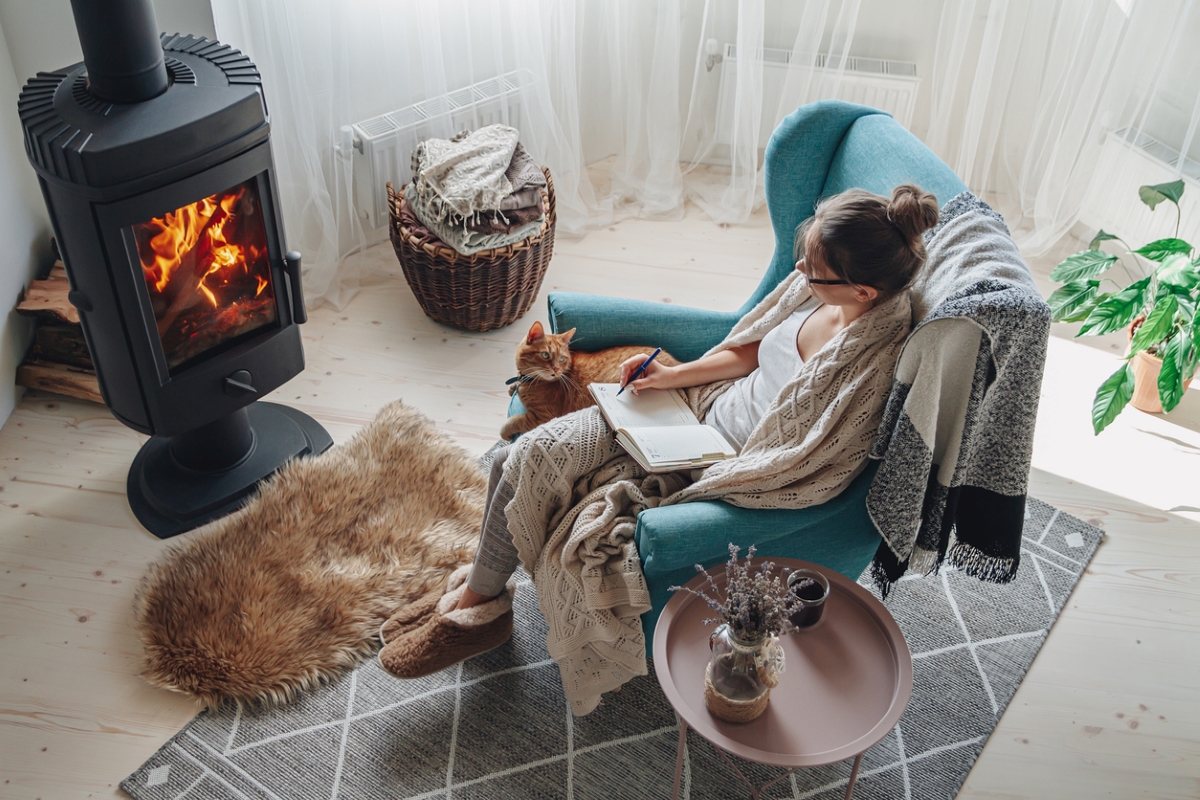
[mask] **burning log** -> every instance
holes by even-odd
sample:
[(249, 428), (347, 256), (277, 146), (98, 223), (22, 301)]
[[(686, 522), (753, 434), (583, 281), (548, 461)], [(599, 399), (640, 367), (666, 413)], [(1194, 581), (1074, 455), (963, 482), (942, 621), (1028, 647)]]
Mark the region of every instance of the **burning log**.
[(194, 248), (183, 254), (179, 266), (172, 274), (167, 284), (174, 292), (174, 296), (166, 310), (157, 319), (160, 336), (165, 340), (166, 335), (179, 315), (198, 302), (206, 302), (205, 296), (200, 290), (204, 279), (208, 273), (212, 259), (213, 243), (212, 230), (220, 231), (230, 215), (221, 204), (217, 204), (215, 212), (205, 221), (196, 235)]

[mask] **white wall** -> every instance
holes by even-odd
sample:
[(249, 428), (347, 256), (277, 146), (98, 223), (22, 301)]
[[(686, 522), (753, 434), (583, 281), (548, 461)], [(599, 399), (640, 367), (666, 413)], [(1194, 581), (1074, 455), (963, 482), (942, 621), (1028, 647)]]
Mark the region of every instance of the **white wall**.
[(31, 341), (32, 321), (17, 314), (13, 309), (22, 291), (42, 265), (49, 266), (49, 225), (34, 175), (25, 155), (22, 130), (16, 110), (19, 85), (11, 63), (4, 36), (0, 36), (0, 114), (0, 242), (4, 242), (4, 256), (0, 260), (0, 307), (5, 315), (0, 333), (0, 423), (7, 419), (16, 402), (15, 371)]
[[(23, 134), (16, 110), (18, 93), (28, 79), (40, 71), (56, 69), (82, 60), (69, 0), (0, 0), (0, 242), (4, 242), (4, 254), (0, 261), (0, 314), (4, 314), (0, 335), (0, 425), (8, 418), (18, 397), (14, 383), (15, 372), (31, 340), (32, 324), (12, 310), (29, 281), (50, 267), (49, 241), (51, 230), (36, 178), (24, 151)], [(210, 3), (206, 0), (153, 0), (161, 29), (215, 37)]]
[[(82, 58), (69, 0), (0, 0), (0, 26), (5, 31), (11, 63), (20, 85), (39, 71), (53, 70), (79, 62)], [(189, 33), (216, 39), (210, 0), (153, 0), (157, 22), (162, 31)]]

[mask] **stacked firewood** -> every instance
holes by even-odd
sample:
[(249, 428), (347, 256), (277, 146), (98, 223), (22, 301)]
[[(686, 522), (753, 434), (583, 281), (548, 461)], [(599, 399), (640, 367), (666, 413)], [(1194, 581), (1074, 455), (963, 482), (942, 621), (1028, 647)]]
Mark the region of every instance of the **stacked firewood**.
[(78, 311), (68, 300), (69, 283), (61, 260), (56, 260), (47, 278), (32, 281), (16, 311), (36, 319), (35, 339), (22, 364), (17, 368), (16, 385), (103, 403), (93, 363), (82, 332)]

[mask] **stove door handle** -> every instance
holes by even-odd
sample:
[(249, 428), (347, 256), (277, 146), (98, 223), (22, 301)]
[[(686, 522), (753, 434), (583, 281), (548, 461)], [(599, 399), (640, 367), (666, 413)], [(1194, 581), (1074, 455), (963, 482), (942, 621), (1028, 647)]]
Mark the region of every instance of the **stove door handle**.
[(292, 304), (292, 314), (294, 322), (301, 324), (307, 322), (307, 314), (304, 302), (301, 279), (301, 254), (297, 251), (288, 251), (285, 255), (285, 266), (287, 275), (289, 279)]

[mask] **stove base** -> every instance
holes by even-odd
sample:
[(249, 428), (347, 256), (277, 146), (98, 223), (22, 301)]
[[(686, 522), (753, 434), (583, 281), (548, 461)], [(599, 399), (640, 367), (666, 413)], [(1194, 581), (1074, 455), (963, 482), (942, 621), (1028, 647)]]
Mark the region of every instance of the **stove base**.
[[(127, 482), (127, 493), (130, 506), (140, 523), (158, 538), (168, 538), (196, 528), (240, 508), (257, 486), (292, 458), (319, 454), (332, 446), (332, 438), (316, 420), (295, 409), (274, 403), (256, 402), (216, 423), (178, 437), (153, 437), (144, 444), (131, 465)], [(207, 468), (196, 456), (197, 447), (208, 437), (212, 451), (222, 455), (213, 461), (230, 466)]]

